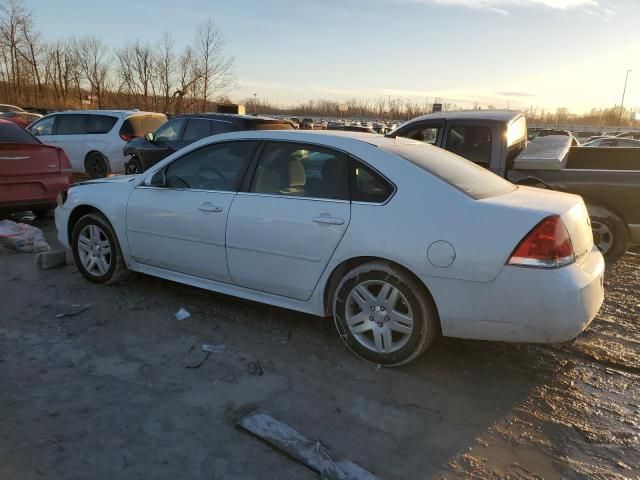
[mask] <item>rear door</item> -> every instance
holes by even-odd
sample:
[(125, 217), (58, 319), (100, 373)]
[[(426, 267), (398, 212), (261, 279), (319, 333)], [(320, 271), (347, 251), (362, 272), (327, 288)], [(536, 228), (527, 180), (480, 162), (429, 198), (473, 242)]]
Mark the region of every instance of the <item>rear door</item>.
[(344, 153), (318, 146), (288, 142), (271, 142), (266, 145), (254, 171), (251, 181), (245, 185), (247, 191), (238, 193), (231, 207), (227, 227), (227, 257), (230, 274), (235, 284), (243, 287), (301, 300), (309, 298), (347, 228), (350, 220), (350, 210), (348, 176), (348, 158)]

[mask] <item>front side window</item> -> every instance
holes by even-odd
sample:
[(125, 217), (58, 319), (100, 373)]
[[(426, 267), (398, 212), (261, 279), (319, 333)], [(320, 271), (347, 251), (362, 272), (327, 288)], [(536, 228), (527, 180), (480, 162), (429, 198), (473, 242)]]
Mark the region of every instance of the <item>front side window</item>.
[(220, 191), (236, 191), (244, 175), (246, 169), (254, 153), (258, 143), (251, 141), (241, 141), (208, 145), (188, 153), (173, 162), (166, 168), (165, 175), (167, 187)]
[(384, 203), (390, 196), (393, 192), (393, 186), (380, 175), (371, 168), (352, 158), (351, 163), (351, 197), (352, 201), (376, 203)]
[(211, 135), (211, 122), (207, 120), (201, 119), (190, 119), (185, 129), (183, 136), (183, 141), (188, 142), (195, 142), (195, 141)]
[(104, 115), (88, 115), (85, 117), (86, 127), (86, 132), (90, 134), (103, 134), (108, 133), (117, 121), (118, 119), (115, 117)]
[(491, 131), (489, 127), (473, 126), (454, 126), (449, 129), (448, 136), (446, 143), (446, 149), (466, 159), (485, 167), (490, 166), (492, 144)]
[(85, 134), (87, 130), (86, 131), (87, 124), (85, 115), (67, 114), (69, 115), (59, 115), (56, 123), (55, 132), (56, 135), (68, 135)]
[(53, 135), (54, 116), (44, 118), (30, 126), (29, 129), (33, 135), (39, 136), (42, 135)]
[(400, 136), (415, 140), (434, 145), (437, 143), (438, 136), (440, 127), (436, 125), (432, 125), (428, 126), (423, 125), (410, 129)]
[(178, 140), (181, 132), (182, 128), (186, 121), (187, 120), (183, 118), (179, 118), (168, 122), (158, 129), (154, 136), (155, 140), (161, 142), (167, 142), (174, 141)]
[(271, 143), (265, 150), (259, 162), (255, 173), (250, 191), (256, 193), (314, 198), (345, 200), (349, 199), (348, 174), (348, 158), (345, 154), (333, 150), (315, 146), (298, 144), (278, 143)]

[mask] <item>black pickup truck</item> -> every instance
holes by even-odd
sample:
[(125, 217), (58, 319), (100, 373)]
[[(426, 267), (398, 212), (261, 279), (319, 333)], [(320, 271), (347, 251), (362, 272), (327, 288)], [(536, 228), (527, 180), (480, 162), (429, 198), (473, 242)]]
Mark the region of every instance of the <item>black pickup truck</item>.
[(434, 113), (409, 120), (387, 135), (392, 137), (399, 136), (420, 140), (448, 150), (484, 167), (516, 184), (532, 186), (573, 193), (582, 196), (589, 210), (595, 243), (608, 261), (614, 261), (624, 254), (630, 244), (640, 244), (640, 148), (584, 147), (572, 146), (569, 137), (556, 136), (542, 137), (527, 143), (527, 125), (524, 113), (507, 110), (479, 110)]

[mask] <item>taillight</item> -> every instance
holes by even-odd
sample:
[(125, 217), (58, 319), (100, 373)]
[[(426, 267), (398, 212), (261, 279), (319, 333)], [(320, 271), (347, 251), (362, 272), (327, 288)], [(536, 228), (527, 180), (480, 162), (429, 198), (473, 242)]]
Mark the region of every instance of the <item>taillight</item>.
[(128, 142), (134, 138), (134, 136), (128, 133), (122, 132), (119, 135), (122, 140)]
[(72, 167), (68, 158), (66, 154), (63, 149), (59, 148), (57, 149), (58, 157), (58, 163), (60, 171), (70, 176), (72, 175)]
[(513, 252), (508, 262), (509, 265), (545, 268), (551, 268), (560, 267), (572, 263), (575, 259), (574, 249), (566, 227), (558, 215), (554, 215), (544, 219), (532, 229), (518, 245)]

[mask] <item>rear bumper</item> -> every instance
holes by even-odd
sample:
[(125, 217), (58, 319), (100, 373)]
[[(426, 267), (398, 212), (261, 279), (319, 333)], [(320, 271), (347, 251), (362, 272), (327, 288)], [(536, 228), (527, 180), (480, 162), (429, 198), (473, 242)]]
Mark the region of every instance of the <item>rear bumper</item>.
[(443, 335), (462, 338), (531, 343), (559, 343), (571, 340), (581, 333), (595, 317), (604, 299), (603, 277), (604, 273), (604, 259), (595, 246), (581, 265), (574, 264), (556, 269), (540, 269), (505, 266), (495, 281), (485, 283), (448, 280), (435, 282), (426, 276), (423, 280), (431, 291), (440, 315)]
[(56, 199), (59, 192), (68, 188), (70, 181), (69, 177), (65, 175), (52, 175), (50, 176), (36, 176), (8, 177), (0, 178), (0, 209), (7, 211), (27, 210), (31, 208), (44, 208), (56, 206)]

